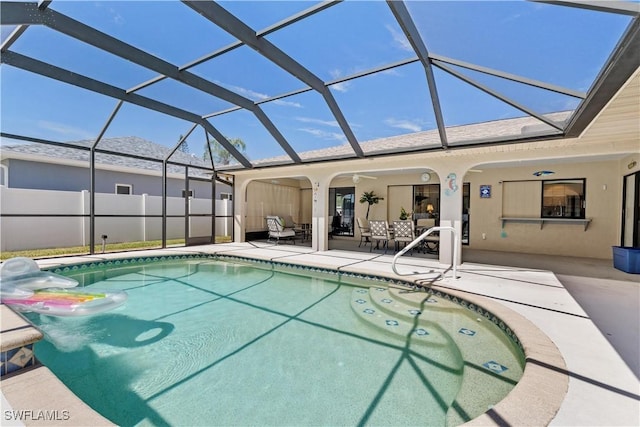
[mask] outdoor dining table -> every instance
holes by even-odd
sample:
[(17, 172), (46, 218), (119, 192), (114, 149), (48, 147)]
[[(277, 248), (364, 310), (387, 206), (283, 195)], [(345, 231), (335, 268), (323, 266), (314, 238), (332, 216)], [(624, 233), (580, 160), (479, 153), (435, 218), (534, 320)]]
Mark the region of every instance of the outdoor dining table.
[[(434, 234), (431, 234), (421, 241), (419, 246), (423, 251), (425, 253), (438, 253), (439, 249), (439, 232), (435, 232)], [(418, 237), (428, 230), (431, 227), (423, 227), (415, 229), (415, 233), (416, 237)], [(435, 237), (436, 239), (428, 239), (431, 237)]]

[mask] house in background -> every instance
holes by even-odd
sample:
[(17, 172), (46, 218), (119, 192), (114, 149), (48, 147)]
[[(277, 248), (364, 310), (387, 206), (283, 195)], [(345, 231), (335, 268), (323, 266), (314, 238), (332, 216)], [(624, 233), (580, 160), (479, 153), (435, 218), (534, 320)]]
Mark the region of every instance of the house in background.
[[(8, 188), (17, 188), (62, 191), (89, 191), (91, 186), (89, 165), (90, 155), (88, 149), (94, 142), (90, 140), (70, 143), (83, 149), (45, 144), (32, 143), (9, 145), (3, 145), (0, 151), (0, 184)], [(170, 149), (138, 137), (116, 137), (103, 139), (98, 147), (106, 151), (124, 153), (141, 157), (135, 158), (96, 152), (96, 193), (128, 194), (162, 196), (162, 161), (142, 160), (143, 157), (161, 160), (170, 153)], [(188, 153), (176, 151), (170, 159), (175, 162), (194, 166), (189, 171), (189, 195), (198, 198), (211, 199), (211, 175), (201, 168), (210, 168), (204, 160)], [(169, 163), (167, 167), (167, 197), (182, 197), (185, 190), (185, 167)], [(215, 190), (215, 199), (231, 199), (232, 186), (218, 181)]]
[[(232, 184), (217, 179), (214, 186), (210, 169), (202, 158), (180, 151), (174, 153), (167, 164), (166, 203), (163, 203), (163, 160), (170, 152), (169, 148), (135, 137), (102, 139), (95, 157), (95, 199), (91, 199), (90, 140), (61, 145), (34, 143), (3, 145), (0, 154), (0, 213), (2, 217), (0, 228), (0, 251), (8, 251), (58, 247), (87, 246), (91, 240), (90, 232), (91, 204), (95, 204), (94, 216), (95, 226), (93, 240), (98, 243), (103, 236), (108, 236), (109, 242), (155, 241), (162, 239), (164, 229), (167, 239), (184, 239), (187, 244), (212, 241), (213, 236), (232, 238)], [(111, 153), (124, 153), (132, 158)]]

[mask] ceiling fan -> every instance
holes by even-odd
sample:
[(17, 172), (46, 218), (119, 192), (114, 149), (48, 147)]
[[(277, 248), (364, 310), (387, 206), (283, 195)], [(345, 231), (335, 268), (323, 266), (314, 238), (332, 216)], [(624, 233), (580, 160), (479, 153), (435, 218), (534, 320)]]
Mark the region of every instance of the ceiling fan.
[(359, 183), (362, 178), (367, 179), (377, 179), (377, 177), (363, 175), (357, 174), (353, 174), (353, 178), (352, 176), (353, 183)]

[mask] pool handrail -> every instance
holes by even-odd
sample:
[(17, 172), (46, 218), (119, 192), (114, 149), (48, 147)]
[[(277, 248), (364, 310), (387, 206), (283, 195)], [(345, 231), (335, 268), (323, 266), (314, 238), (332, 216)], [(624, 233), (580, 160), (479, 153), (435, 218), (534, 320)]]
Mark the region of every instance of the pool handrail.
[[(457, 280), (457, 261), (459, 245), (459, 239), (457, 230), (453, 227), (449, 226), (436, 226), (430, 228), (415, 239), (394, 256), (392, 264), (392, 269), (394, 273), (401, 276), (420, 273), (415, 272), (408, 274), (402, 274), (397, 271), (396, 266), (396, 261), (403, 255), (421, 242), (425, 238), (433, 232), (438, 231), (448, 230), (453, 232), (454, 238), (452, 262), (453, 272), (453, 278)], [(445, 279), (444, 273), (440, 273), (441, 278)]]

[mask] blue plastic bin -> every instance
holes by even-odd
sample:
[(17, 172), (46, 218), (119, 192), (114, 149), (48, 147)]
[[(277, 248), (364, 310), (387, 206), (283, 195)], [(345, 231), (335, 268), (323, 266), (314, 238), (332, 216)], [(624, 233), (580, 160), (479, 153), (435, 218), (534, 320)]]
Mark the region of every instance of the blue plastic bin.
[(635, 274), (640, 274), (640, 247), (629, 247), (613, 246), (613, 260), (615, 268), (628, 273)]

